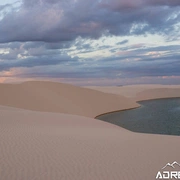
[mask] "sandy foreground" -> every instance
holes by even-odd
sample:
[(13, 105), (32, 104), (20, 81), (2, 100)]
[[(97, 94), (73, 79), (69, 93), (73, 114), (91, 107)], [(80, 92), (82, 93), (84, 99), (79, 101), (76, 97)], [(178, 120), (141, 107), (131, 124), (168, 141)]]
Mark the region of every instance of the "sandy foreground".
[[(89, 117), (99, 115), (96, 113), (105, 113), (113, 110), (122, 109), (130, 108), (138, 106), (134, 101), (136, 97), (130, 98), (123, 97), (122, 94), (110, 94), (92, 90), (57, 83), (33, 82), (29, 82), (18, 85), (0, 85), (0, 180), (153, 180), (164, 165), (176, 161), (180, 163), (180, 159), (179, 148), (180, 150), (179, 136), (154, 135), (137, 133), (131, 132), (117, 126), (94, 119)], [(146, 89), (137, 91), (139, 97), (141, 93), (147, 97), (160, 91), (155, 88), (150, 90)], [(178, 93), (178, 87), (174, 87), (169, 91), (163, 86), (165, 95), (177, 92), (176, 96), (180, 97)], [(76, 105), (83, 111), (80, 115), (80, 109), (76, 109)], [(102, 100), (104, 102), (97, 102)]]

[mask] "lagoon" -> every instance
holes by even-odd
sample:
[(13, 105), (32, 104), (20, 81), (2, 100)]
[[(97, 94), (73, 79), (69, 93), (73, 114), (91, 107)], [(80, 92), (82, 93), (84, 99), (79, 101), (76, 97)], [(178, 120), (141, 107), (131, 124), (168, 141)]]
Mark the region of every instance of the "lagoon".
[(131, 131), (143, 133), (159, 134), (174, 135), (180, 135), (180, 98), (171, 98), (167, 99), (158, 99), (154, 100), (142, 101), (138, 102), (141, 106), (141, 107), (134, 109), (124, 111), (114, 112), (102, 115), (97, 117), (97, 119), (105, 121), (122, 127), (127, 129)]

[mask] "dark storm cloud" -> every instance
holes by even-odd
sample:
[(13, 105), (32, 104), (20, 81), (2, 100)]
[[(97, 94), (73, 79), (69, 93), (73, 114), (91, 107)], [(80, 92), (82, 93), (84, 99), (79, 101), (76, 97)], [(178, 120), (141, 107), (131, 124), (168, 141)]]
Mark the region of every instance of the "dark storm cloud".
[(105, 1), (101, 1), (100, 6), (114, 10), (120, 10), (118, 11), (127, 10), (141, 8), (143, 8), (145, 6), (167, 6), (169, 7), (180, 6), (180, 1), (178, 0), (171, 0), (173, 1), (169, 0), (133, 0), (135, 1), (129, 0), (107, 0)]
[[(142, 61), (151, 61), (152, 63), (152, 61), (156, 62), (161, 61), (165, 62), (168, 61), (171, 63), (175, 60), (179, 60), (180, 58), (180, 54), (178, 55), (168, 55), (160, 57), (155, 57), (157, 58), (151, 57), (141, 57), (142, 59)], [(178, 68), (180, 68), (179, 66)]]
[(78, 61), (77, 57), (72, 58), (67, 55), (55, 55), (51, 57), (49, 56), (42, 56), (40, 57), (36, 56), (32, 57), (28, 57), (24, 59), (14, 59), (13, 61), (9, 61), (5, 60), (4, 61), (0, 61), (0, 71), (8, 70), (12, 68), (21, 67), (27, 67), (27, 68), (39, 66), (44, 66), (53, 65), (64, 64), (68, 63), (76, 65), (77, 63), (78, 65)]
[[(171, 53), (173, 55), (171, 56), (178, 54), (176, 53), (180, 52), (180, 45), (174, 45), (162, 46), (150, 47), (146, 47), (146, 45), (144, 44), (136, 44), (128, 46), (121, 48), (114, 48), (113, 53), (114, 51), (118, 52), (118, 50), (123, 53), (124, 51), (124, 55), (120, 55), (122, 56), (126, 56), (128, 57), (133, 54), (133, 55), (137, 55), (139, 54), (144, 55), (145, 53), (152, 52), (163, 52), (163, 51), (167, 53)], [(153, 59), (156, 60), (156, 59), (157, 58)]]
[(160, 5), (158, 6), (164, 5), (172, 7), (175, 6), (180, 6), (180, 1), (178, 0), (171, 0), (173, 1), (167, 0), (157, 0), (159, 1), (155, 0), (149, 0), (146, 2), (150, 5)]
[(180, 52), (180, 45), (171, 45), (167, 46), (161, 46), (148, 48), (148, 51), (166, 51), (173, 52), (171, 51)]
[(49, 42), (72, 41), (78, 37), (87, 38), (97, 38), (105, 34), (122, 35), (153, 33), (159, 32), (164, 33), (171, 33), (174, 29), (173, 25), (179, 22), (180, 18), (178, 14), (180, 2), (179, 0), (163, 0), (156, 1), (144, 0), (146, 1), (138, 0), (134, 1), (126, 0), (117, 1), (117, 0), (106, 1), (88, 0), (67, 1), (63, 0), (24, 0), (22, 5), (19, 11), (7, 13), (0, 22), (0, 42), (27, 41), (42, 41)]
[(161, 76), (159, 77), (166, 76), (180, 76), (180, 70), (179, 72), (180, 65), (179, 61), (170, 61), (166, 62), (157, 62), (156, 65), (153, 64), (149, 62), (144, 63), (140, 62), (138, 62), (131, 64), (126, 65), (122, 64), (118, 66), (111, 65), (102, 67), (95, 68), (94, 71), (99, 72), (100, 77), (104, 77), (108, 78), (109, 77), (114, 78), (118, 76), (118, 77), (123, 78), (127, 78), (146, 77), (156, 77)]
[(124, 40), (122, 41), (117, 43), (117, 45), (121, 45), (125, 44), (129, 42), (129, 40)]
[(0, 45), (0, 49), (11, 49), (20, 48), (21, 43), (19, 42), (15, 42), (11, 43), (1, 43)]
[(0, 59), (3, 60), (17, 60), (18, 58), (18, 56), (25, 57), (30, 57), (32, 58), (36, 57), (40, 59), (42, 57), (49, 57), (49, 61), (50, 59), (56, 56), (62, 57), (62, 54), (67, 54), (60, 51), (61, 49), (70, 47), (70, 43), (54, 43), (36, 42), (27, 42), (23, 43), (19, 42), (14, 42), (12, 43), (8, 43), (0, 44), (0, 48), (1, 52), (0, 53)]
[(70, 48), (72, 46), (72, 42), (71, 41), (69, 42), (68, 40), (67, 42), (63, 42), (53, 43), (46, 43), (45, 46), (47, 49), (63, 49)]
[(43, 72), (30, 73), (26, 74), (17, 74), (17, 78), (19, 75), (19, 77), (28, 78), (26, 77), (35, 78), (61, 78), (59, 77), (66, 78), (83, 78), (81, 79), (86, 78), (94, 78), (101, 77), (100, 73), (98, 71), (94, 71), (94, 70), (90, 72), (78, 71), (80, 72), (53, 72), (55, 73), (51, 72), (47, 73)]
[(21, 45), (25, 50), (26, 48), (26, 50), (42, 47), (46, 49), (53, 49), (51, 50), (70, 48), (72, 46), (73, 42), (66, 41), (68, 42), (54, 42), (50, 43), (42, 42), (19, 42), (5, 43), (1, 43), (0, 45), (0, 49), (4, 49), (8, 48), (11, 49), (20, 48)]
[(162, 63), (161, 64), (154, 66), (156, 65), (148, 64), (146, 65), (144, 64), (140, 66), (140, 65), (136, 67), (129, 67), (125, 69), (119, 69), (126, 74), (126, 77), (142, 77), (147, 76), (151, 77), (166, 76), (180, 76), (180, 74), (179, 70), (180, 66), (179, 62), (175, 61), (176, 62)]

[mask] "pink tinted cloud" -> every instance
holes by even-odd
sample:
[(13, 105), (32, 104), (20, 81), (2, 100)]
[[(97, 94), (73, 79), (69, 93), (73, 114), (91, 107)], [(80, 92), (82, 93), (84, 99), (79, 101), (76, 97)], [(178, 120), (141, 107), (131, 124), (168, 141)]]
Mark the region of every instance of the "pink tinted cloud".
[(96, 22), (90, 21), (92, 22), (82, 23), (78, 26), (80, 27), (76, 27), (71, 30), (73, 32), (77, 32), (77, 31), (81, 33), (91, 33), (92, 31), (96, 31), (100, 29), (101, 29), (101, 24)]
[(110, 1), (102, 2), (101, 1), (100, 6), (106, 8), (111, 9), (118, 10), (133, 8), (133, 9), (138, 7), (142, 5), (142, 1), (140, 0), (132, 0), (134, 1), (130, 0), (110, 0), (112, 1), (108, 0)]
[(178, 0), (107, 0), (105, 3), (104, 1), (100, 3), (100, 6), (104, 8), (115, 10), (119, 10), (134, 9), (140, 8), (148, 6), (176, 6), (180, 5), (180, 1)]
[(137, 48), (141, 48), (145, 47), (145, 44), (143, 43), (136, 43), (138, 44), (134, 44), (129, 47), (131, 49)]
[(130, 51), (120, 51), (116, 53), (118, 55), (127, 56), (133, 53)]

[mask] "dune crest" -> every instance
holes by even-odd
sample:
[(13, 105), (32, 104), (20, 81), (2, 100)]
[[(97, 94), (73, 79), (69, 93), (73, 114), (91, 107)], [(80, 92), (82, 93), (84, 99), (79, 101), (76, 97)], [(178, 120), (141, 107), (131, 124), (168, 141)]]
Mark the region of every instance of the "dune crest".
[(0, 105), (8, 106), (25, 109), (38, 111), (49, 112), (57, 112), (62, 113), (73, 114), (90, 117), (94, 117), (101, 114), (109, 112), (137, 107), (140, 106), (132, 100), (125, 98), (126, 97), (100, 92), (98, 91), (66, 84), (52, 82), (42, 81), (32, 81), (30, 82), (25, 82), (21, 84), (0, 84)]
[(145, 100), (152, 99), (167, 98), (176, 97), (180, 97), (180, 85), (168, 85), (150, 84), (146, 84), (144, 85), (137, 85), (119, 86), (90, 86), (86, 88), (88, 88), (100, 91), (101, 92), (109, 93), (113, 94), (120, 95), (130, 98), (135, 101)]
[(180, 88), (157, 88), (155, 89), (148, 89), (143, 91), (139, 93), (138, 92), (135, 99), (137, 100), (135, 101), (145, 100), (156, 99), (167, 98), (171, 98), (180, 97)]

